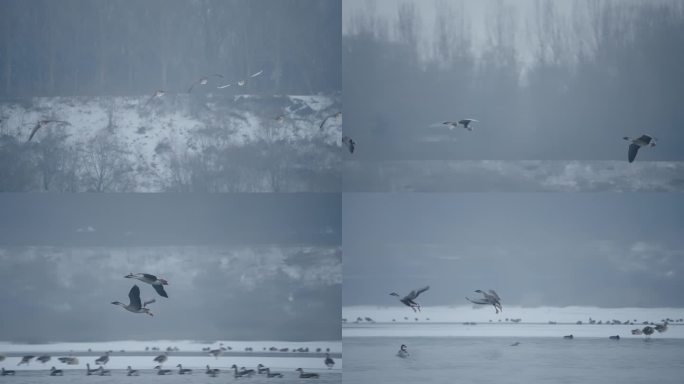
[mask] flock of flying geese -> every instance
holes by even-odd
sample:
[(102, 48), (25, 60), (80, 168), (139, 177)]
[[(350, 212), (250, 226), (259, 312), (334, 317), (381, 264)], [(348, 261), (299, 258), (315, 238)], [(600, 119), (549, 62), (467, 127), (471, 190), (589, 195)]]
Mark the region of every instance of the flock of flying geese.
[[(655, 147), (657, 140), (655, 137), (645, 134), (644, 134), (637, 138), (623, 137), (623, 139), (630, 142), (628, 150), (628, 160), (630, 164), (635, 160), (638, 150), (642, 147)], [(451, 130), (461, 127), (469, 131), (473, 131), (473, 123), (478, 123), (480, 120), (469, 118), (453, 121), (445, 121), (440, 124), (446, 126)], [(357, 143), (348, 136), (343, 136), (342, 140), (344, 145), (349, 149), (352, 154)]]
[[(467, 297), (465, 298), (473, 304), (484, 305), (493, 305), (497, 314), (503, 310), (500, 301), (501, 299), (495, 291), (490, 289), (487, 293), (479, 289), (474, 292), (481, 293), (483, 297), (479, 299), (471, 299)], [(413, 290), (410, 293), (403, 297), (395, 292), (392, 292), (388, 295), (398, 297), (401, 303), (411, 308), (415, 312), (420, 312), (421, 306), (415, 301), (420, 294), (430, 289), (428, 285), (422, 288)]]
[[(498, 294), (494, 290), (490, 289), (486, 292), (479, 289), (474, 292), (476, 292), (482, 295), (482, 298), (475, 299), (465, 298), (471, 303), (479, 305), (493, 305), (497, 314), (502, 312), (501, 300)], [(395, 292), (391, 292), (390, 295), (398, 297), (400, 302), (410, 308), (415, 312), (420, 312), (421, 306), (416, 301), (417, 297), (422, 293), (428, 290), (430, 286), (425, 287), (413, 290), (410, 293), (403, 297)], [(630, 332), (634, 335), (644, 335), (649, 336), (656, 332), (661, 333), (666, 331), (669, 323), (665, 320), (663, 324), (657, 324), (653, 326), (648, 325), (642, 329), (634, 329)], [(397, 354), (398, 357), (405, 358), (410, 356), (406, 345), (402, 344)], [(619, 335), (608, 337), (613, 340), (619, 340)], [(563, 339), (573, 339), (573, 335), (565, 335)], [(520, 342), (515, 342), (510, 346), (518, 346)]]

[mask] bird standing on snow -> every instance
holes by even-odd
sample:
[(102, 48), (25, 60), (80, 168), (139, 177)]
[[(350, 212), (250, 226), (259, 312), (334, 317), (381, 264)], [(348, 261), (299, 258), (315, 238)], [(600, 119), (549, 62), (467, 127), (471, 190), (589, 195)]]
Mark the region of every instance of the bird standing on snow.
[(136, 313), (144, 313), (153, 316), (153, 315), (150, 311), (145, 305), (153, 303), (156, 301), (153, 299), (144, 303), (141, 302), (140, 295), (140, 291), (138, 286), (134, 285), (129, 292), (129, 304), (127, 305), (117, 301), (111, 303), (120, 306), (131, 312)]
[(480, 293), (483, 295), (483, 299), (477, 299), (473, 300), (466, 297), (467, 300), (475, 304), (489, 304), (493, 305), (495, 309), (497, 314), (501, 311), (502, 313), (502, 309), (499, 296), (495, 291), (490, 289), (488, 293), (478, 289), (474, 292)]
[(130, 273), (124, 277), (127, 278), (132, 278), (151, 285), (156, 291), (159, 295), (168, 298), (168, 296), (163, 287), (163, 285), (169, 285), (166, 279), (158, 278), (154, 275), (143, 273), (138, 273), (134, 274)]
[(645, 134), (637, 138), (623, 137), (624, 140), (632, 142), (631, 143), (628, 150), (628, 160), (631, 164), (635, 159), (639, 148), (644, 147), (655, 147), (656, 145), (657, 139), (649, 135)]
[(409, 294), (402, 298), (400, 295), (394, 292), (390, 293), (391, 296), (399, 297), (400, 302), (408, 306), (416, 312), (420, 312), (420, 306), (415, 300), (420, 294), (428, 290), (430, 286), (427, 286), (420, 289), (411, 291)]

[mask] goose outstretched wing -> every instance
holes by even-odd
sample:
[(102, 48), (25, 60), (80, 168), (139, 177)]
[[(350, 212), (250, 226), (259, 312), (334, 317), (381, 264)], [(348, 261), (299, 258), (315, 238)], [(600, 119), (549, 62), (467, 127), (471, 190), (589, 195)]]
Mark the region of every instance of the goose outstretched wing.
[(140, 290), (138, 286), (134, 285), (129, 292), (129, 302), (130, 300), (129, 307), (130, 307), (134, 309), (138, 309), (142, 308), (142, 305), (140, 297)]
[(634, 144), (630, 144), (628, 152), (628, 160), (630, 163), (634, 161), (636, 157), (637, 153), (639, 149), (639, 145), (632, 143)]
[(412, 300), (416, 299), (420, 294), (428, 290), (429, 288), (429, 286), (428, 286), (415, 290), (411, 291), (406, 297), (407, 299)]

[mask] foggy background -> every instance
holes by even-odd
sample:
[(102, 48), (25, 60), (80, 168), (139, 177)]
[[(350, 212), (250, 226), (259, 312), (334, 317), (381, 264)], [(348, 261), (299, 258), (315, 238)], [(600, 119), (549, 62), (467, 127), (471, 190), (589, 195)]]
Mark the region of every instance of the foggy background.
[[(572, 1), (524, 0), (478, 1), (474, 0), (434, 1), (345, 0), (343, 4), (342, 70), (345, 101), (345, 133), (357, 141), (357, 150), (352, 158), (360, 162), (439, 159), (472, 160), (626, 160), (628, 144), (621, 137), (648, 133), (660, 139), (657, 148), (640, 151), (637, 161), (682, 161), (684, 154), (679, 148), (684, 140), (682, 100), (684, 96), (684, 4), (678, 1), (661, 0), (653, 1), (577, 0)], [(460, 128), (451, 131), (429, 125), (463, 118), (480, 119), (472, 133)]]
[(431, 289), (419, 296), (420, 305), (469, 305), (464, 296), (474, 297), (476, 289), (495, 289), (501, 297), (503, 306), (518, 306), (683, 307), (684, 271), (684, 241), (681, 235), (684, 225), (684, 200), (680, 194), (642, 193), (614, 194), (484, 193), (468, 194), (344, 194), (343, 238), (344, 267), (343, 305), (403, 306), (396, 298), (388, 295), (394, 291), (404, 296), (414, 289), (429, 285)]
[(0, 100), (31, 96), (120, 95), (151, 95), (153, 91), (160, 88), (170, 92), (185, 92), (198, 77), (216, 73), (224, 74), (226, 81), (236, 81), (262, 69), (268, 81), (250, 85), (251, 92), (261, 94), (308, 94), (336, 92), (340, 90), (340, 55), (341, 1), (291, 0), (147, 0), (139, 1), (117, 0), (69, 0), (56, 2), (47, 0), (1, 0), (0, 17), (2, 70), (0, 74)]
[[(194, 195), (88, 194), (66, 195), (2, 194), (0, 200), (0, 305), (7, 309), (0, 312), (0, 341), (28, 342), (186, 339), (193, 340), (340, 340), (339, 328), (342, 273), (340, 239), (340, 197), (335, 195)], [(128, 292), (135, 283), (141, 288), (141, 299), (157, 299), (150, 307), (155, 317), (131, 313), (110, 303), (117, 300), (128, 304)], [(131, 272), (151, 273), (168, 280), (168, 299), (159, 296), (150, 285), (123, 276)]]

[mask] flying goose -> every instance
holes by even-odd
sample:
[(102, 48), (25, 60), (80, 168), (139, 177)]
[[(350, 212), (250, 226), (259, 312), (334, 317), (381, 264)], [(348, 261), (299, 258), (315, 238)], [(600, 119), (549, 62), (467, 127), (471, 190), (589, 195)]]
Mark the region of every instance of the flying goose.
[(109, 360), (109, 352), (106, 352), (105, 355), (99, 357), (99, 358), (95, 360), (95, 364), (101, 365), (103, 364), (107, 364)]
[(15, 371), (13, 370), (5, 370), (3, 366), (1, 373), (0, 372), (0, 376), (6, 376), (10, 375), (14, 376), (15, 375)]
[(216, 358), (222, 354), (227, 349), (224, 347), (219, 347), (221, 348), (210, 350), (209, 353), (210, 355), (215, 357)]
[(17, 364), (18, 366), (24, 364), (25, 364), (29, 365), (31, 359), (32, 359), (36, 356), (30, 355), (25, 355), (27, 356), (23, 356), (21, 361)]
[(162, 97), (167, 93), (163, 90), (159, 89), (160, 90), (156, 90), (153, 94), (147, 101), (144, 105), (146, 107), (153, 99)]
[(356, 143), (355, 142), (355, 141), (348, 136), (344, 136), (343, 135), (342, 140), (343, 145), (347, 147), (350, 153), (354, 153)]
[(43, 355), (36, 358), (36, 360), (42, 362), (40, 363), (45, 363), (50, 360), (51, 360), (51, 356), (47, 355)]
[(164, 285), (168, 285), (168, 281), (162, 278), (158, 278), (154, 275), (149, 274), (145, 273), (138, 273), (134, 274), (130, 273), (124, 277), (127, 278), (132, 278), (151, 285), (156, 291), (159, 295), (163, 297), (168, 298), (168, 296), (163, 287)]
[(402, 358), (406, 358), (410, 356), (409, 352), (407, 350), (407, 346), (403, 344), (400, 346), (400, 350), (397, 352), (397, 356)]
[(192, 374), (192, 369), (184, 369), (180, 363), (179, 365), (178, 363), (177, 368), (179, 368), (179, 372), (177, 372), (181, 375), (188, 374)]
[(190, 86), (187, 92), (190, 94), (195, 85), (206, 85), (209, 81), (209, 77), (214, 77), (223, 78), (224, 76), (220, 74), (213, 74), (209, 76), (205, 76), (200, 78)]
[(645, 134), (637, 138), (623, 137), (624, 140), (632, 142), (629, 146), (628, 153), (628, 160), (631, 164), (635, 159), (638, 151), (640, 147), (656, 147), (657, 139), (649, 135)]
[(261, 70), (249, 76), (248, 78), (240, 80), (235, 83), (230, 83), (223, 85), (218, 86), (217, 88), (220, 89), (226, 88), (236, 84), (237, 85), (242, 87), (242, 86), (246, 85), (249, 79), (249, 78), (253, 78), (258, 76), (262, 74), (264, 70)]
[(50, 371), (50, 376), (63, 376), (63, 371), (59, 369), (57, 369), (53, 366)]
[(335, 113), (330, 115), (324, 118), (324, 119), (319, 126), (319, 129), (323, 129), (324, 126), (328, 119), (333, 118), (337, 119), (338, 118), (342, 116), (342, 112), (337, 112)]
[(171, 375), (172, 373), (172, 371), (168, 369), (162, 369), (162, 368), (159, 364), (152, 369), (156, 369), (157, 371), (157, 375)]
[(399, 298), (400, 302), (408, 306), (416, 312), (420, 311), (420, 306), (415, 300), (420, 294), (428, 290), (430, 286), (426, 286), (417, 290), (412, 290), (409, 294), (402, 298), (400, 295), (395, 292), (390, 293), (391, 296), (395, 296)]
[(136, 370), (132, 369), (130, 365), (128, 366), (127, 367), (127, 376), (139, 376), (139, 374), (138, 370)]
[(297, 368), (299, 369), (294, 370), (300, 372), (299, 377), (300, 378), (319, 378), (319, 374), (317, 373), (305, 373), (302, 368)]
[(335, 364), (334, 360), (331, 358), (329, 353), (326, 353), (326, 357), (324, 363), (330, 370)]
[(455, 121), (446, 121), (441, 124), (443, 124), (449, 126), (449, 130), (450, 129), (458, 128), (459, 125), (461, 125), (470, 132), (474, 129), (469, 125), (474, 122), (479, 122), (478, 120), (472, 119), (461, 119), (463, 120)]
[(474, 292), (480, 293), (483, 295), (483, 299), (476, 299), (474, 300), (466, 297), (467, 300), (475, 304), (489, 304), (493, 305), (495, 309), (497, 314), (501, 311), (502, 313), (502, 307), (500, 303), (500, 299), (498, 295), (495, 291), (490, 289), (488, 293), (478, 289)]
[(59, 357), (58, 360), (62, 363), (64, 363), (68, 365), (78, 365), (79, 363), (79, 362), (78, 358), (74, 357)]
[(39, 120), (32, 130), (27, 141), (31, 141), (34, 136), (37, 132), (39, 130), (44, 127), (45, 127), (51, 123), (56, 123), (62, 125), (71, 125), (70, 123), (66, 121), (56, 120)]
[(160, 364), (163, 364), (168, 359), (168, 355), (165, 351), (165, 353), (157, 356), (152, 360)]
[(128, 294), (130, 303), (127, 305), (117, 301), (111, 303), (115, 305), (118, 305), (131, 312), (136, 313), (144, 313), (153, 316), (148, 307), (147, 309), (145, 305), (153, 303), (156, 301), (154, 299), (141, 303), (139, 286), (135, 285), (131, 289)]

